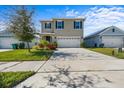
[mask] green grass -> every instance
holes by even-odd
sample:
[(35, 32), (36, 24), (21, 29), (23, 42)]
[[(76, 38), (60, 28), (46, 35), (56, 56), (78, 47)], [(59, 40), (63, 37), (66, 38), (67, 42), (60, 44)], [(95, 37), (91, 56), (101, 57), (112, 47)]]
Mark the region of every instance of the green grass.
[[(124, 50), (122, 53), (118, 53), (117, 50), (116, 50), (112, 48), (86, 48), (92, 51), (98, 52), (103, 54), (116, 57), (122, 59), (124, 59)], [(115, 54), (113, 56), (112, 53), (113, 49)]]
[(24, 49), (20, 50), (16, 50), (3, 52), (0, 52), (0, 61), (8, 62), (9, 61), (41, 61), (48, 60), (51, 56), (53, 52), (54, 51), (48, 50), (31, 50), (31, 53), (28, 52), (28, 50)]
[(124, 59), (124, 51), (121, 53), (116, 54), (115, 58), (116, 57), (122, 59)]
[(8, 88), (16, 86), (18, 84), (26, 79), (36, 73), (34, 72), (28, 71), (30, 72), (0, 72), (0, 88)]

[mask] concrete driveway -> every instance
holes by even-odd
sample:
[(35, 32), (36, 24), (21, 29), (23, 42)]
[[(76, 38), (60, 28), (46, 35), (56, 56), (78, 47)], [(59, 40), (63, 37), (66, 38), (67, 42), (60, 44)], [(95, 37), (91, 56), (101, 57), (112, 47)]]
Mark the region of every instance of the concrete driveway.
[(110, 70), (123, 69), (124, 67), (124, 63), (122, 59), (118, 59), (110, 56), (108, 56), (98, 53), (85, 49), (79, 48), (60, 48), (56, 51), (55, 51), (52, 57), (47, 62), (39, 71), (40, 72), (55, 72), (58, 70), (55, 67), (55, 66), (63, 68), (66, 68), (70, 66), (70, 71), (87, 71), (92, 70), (90, 71), (97, 70)]
[(73, 61), (77, 60), (75, 61), (88, 60), (97, 60), (112, 59), (117, 59), (109, 56), (107, 56), (102, 54), (87, 50), (88, 49), (78, 48), (58, 48), (57, 51), (56, 50), (50, 60), (51, 61)]
[[(76, 78), (79, 77), (83, 75), (98, 76), (100, 80), (97, 80), (101, 82), (91, 87), (124, 87), (124, 61), (123, 59), (119, 59), (112, 57), (108, 56), (98, 53), (86, 49), (78, 48), (59, 48), (58, 50), (54, 52), (53, 56), (47, 61), (43, 63), (41, 67), (37, 70), (37, 74), (34, 75), (18, 85), (15, 87), (25, 87), (23, 86), (30, 87), (50, 87), (46, 85), (48, 84), (48, 80), (46, 77), (52, 76), (56, 77), (59, 71), (58, 68), (60, 68), (62, 69), (70, 67), (69, 72), (71, 75), (71, 79), (72, 77)], [(66, 80), (67, 80), (67, 78), (63, 78)], [(96, 77), (95, 80), (96, 81), (97, 81)], [(62, 87), (64, 86), (60, 86), (58, 87)]]

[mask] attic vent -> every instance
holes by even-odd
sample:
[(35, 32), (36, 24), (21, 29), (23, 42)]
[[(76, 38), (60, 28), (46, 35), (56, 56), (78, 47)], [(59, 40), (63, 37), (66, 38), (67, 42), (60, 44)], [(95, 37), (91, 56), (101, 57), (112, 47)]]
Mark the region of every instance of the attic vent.
[(113, 27), (112, 32), (115, 32), (115, 29)]

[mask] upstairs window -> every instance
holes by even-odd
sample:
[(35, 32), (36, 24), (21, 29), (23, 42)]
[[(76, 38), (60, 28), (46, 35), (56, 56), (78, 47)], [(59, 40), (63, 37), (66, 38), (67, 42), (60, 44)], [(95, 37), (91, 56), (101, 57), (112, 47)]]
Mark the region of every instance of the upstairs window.
[(56, 29), (64, 29), (64, 21), (59, 20), (57, 21), (56, 22)]
[(47, 23), (45, 23), (45, 29), (51, 29), (51, 23), (49, 22)]
[(115, 29), (113, 27), (112, 32), (115, 32)]
[(82, 21), (74, 21), (74, 29), (82, 29)]

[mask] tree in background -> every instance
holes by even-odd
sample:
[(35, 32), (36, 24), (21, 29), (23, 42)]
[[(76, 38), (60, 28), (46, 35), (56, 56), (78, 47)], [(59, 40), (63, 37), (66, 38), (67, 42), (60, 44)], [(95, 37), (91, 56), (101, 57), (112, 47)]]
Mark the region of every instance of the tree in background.
[(13, 11), (13, 14), (9, 15), (10, 16), (9, 19), (8, 31), (11, 31), (16, 37), (18, 39), (21, 41), (26, 42), (27, 44), (28, 51), (30, 52), (30, 46), (29, 44), (34, 38), (35, 37), (34, 34), (36, 32), (34, 27), (33, 18), (34, 10), (32, 9), (28, 10), (30, 9), (28, 9), (24, 6), (17, 6), (16, 9), (11, 10)]

